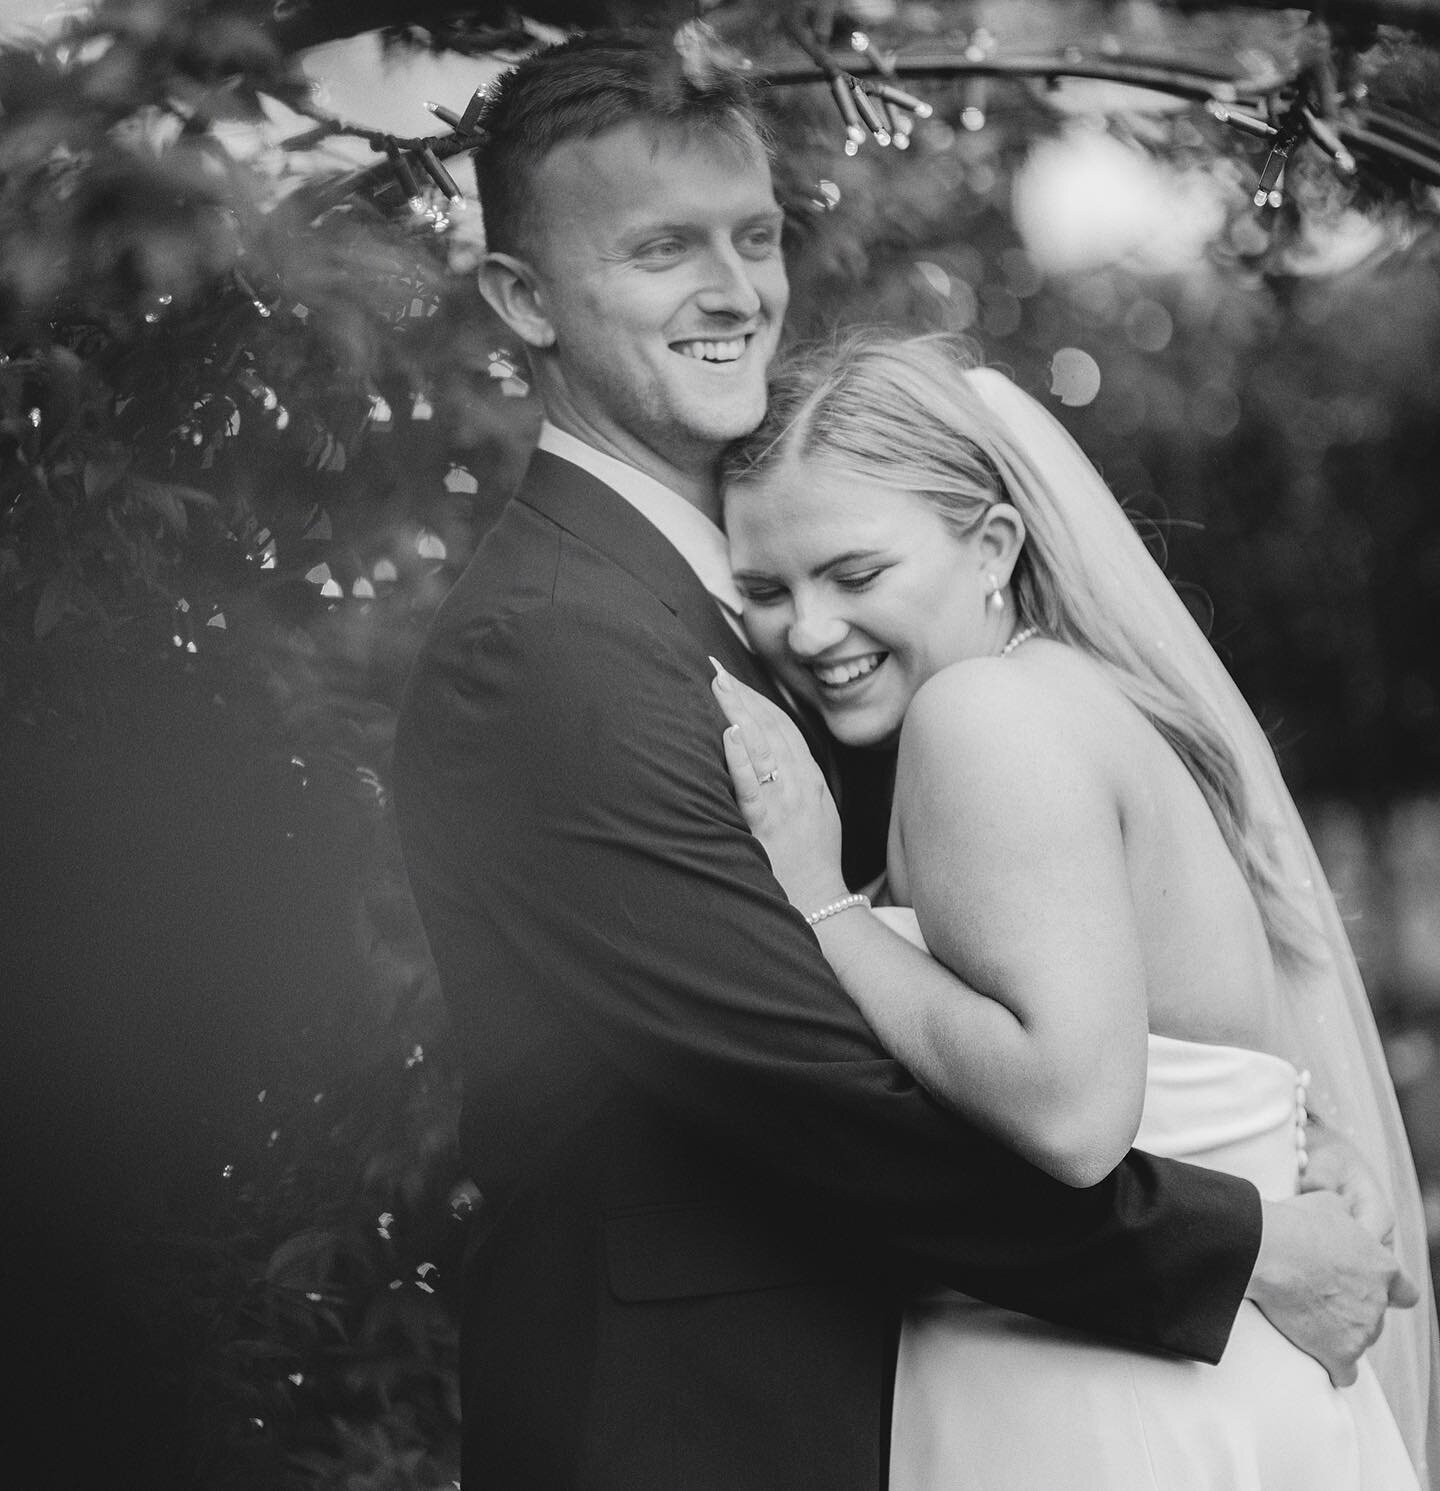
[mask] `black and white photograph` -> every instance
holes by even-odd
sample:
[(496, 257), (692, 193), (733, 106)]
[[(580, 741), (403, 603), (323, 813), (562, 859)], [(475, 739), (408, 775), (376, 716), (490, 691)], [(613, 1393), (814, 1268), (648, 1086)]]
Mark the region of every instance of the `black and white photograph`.
[(1440, 95), (1440, 0), (519, 0), (0, 0), (0, 929), (7, 1487), (34, 1491), (1437, 1491), (1440, 1473)]

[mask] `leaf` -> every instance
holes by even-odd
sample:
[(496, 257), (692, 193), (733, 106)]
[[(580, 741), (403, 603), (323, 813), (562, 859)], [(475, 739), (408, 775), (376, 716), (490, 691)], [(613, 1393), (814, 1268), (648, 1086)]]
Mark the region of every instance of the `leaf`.
[(266, 1266), (266, 1277), (271, 1282), (299, 1288), (323, 1283), (328, 1276), (338, 1244), (336, 1234), (322, 1229), (305, 1229), (291, 1237), (274, 1250)]
[(184, 535), (188, 529), (187, 504), (213, 510), (218, 509), (218, 503), (212, 495), (200, 489), (173, 483), (162, 483), (144, 478), (132, 477), (129, 484), (131, 495), (142, 505), (157, 513), (174, 532)]
[(131, 483), (131, 493), (139, 504), (150, 509), (159, 515), (167, 526), (177, 533), (184, 534), (188, 525), (187, 517), (180, 499), (169, 487), (146, 480), (137, 479)]
[(33, 627), (36, 639), (41, 640), (55, 630), (70, 608), (71, 577), (68, 572), (62, 572), (51, 577), (42, 590), (36, 605)]
[(89, 459), (84, 466), (83, 480), (86, 497), (91, 500), (98, 500), (112, 490), (130, 468), (131, 459), (128, 453), (114, 452)]
[(218, 511), (220, 505), (216, 497), (208, 491), (182, 484), (172, 484), (168, 487), (182, 502), (212, 511)]

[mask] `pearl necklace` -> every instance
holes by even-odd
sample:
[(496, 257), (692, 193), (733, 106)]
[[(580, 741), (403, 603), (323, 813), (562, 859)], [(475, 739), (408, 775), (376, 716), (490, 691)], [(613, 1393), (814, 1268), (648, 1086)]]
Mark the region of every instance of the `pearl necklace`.
[(1038, 635), (1038, 627), (1031, 626), (1023, 629), (1015, 634), (1005, 645), (998, 654), (999, 658), (1004, 658), (1027, 641)]

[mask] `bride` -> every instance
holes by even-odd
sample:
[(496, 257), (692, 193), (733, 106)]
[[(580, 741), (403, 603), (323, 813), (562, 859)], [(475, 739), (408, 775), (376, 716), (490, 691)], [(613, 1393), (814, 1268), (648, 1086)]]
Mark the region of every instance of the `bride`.
[(1338, 1387), (1247, 1303), (1218, 1367), (1145, 1356), (943, 1291), (912, 1301), (901, 1337), (890, 1480), (894, 1491), (1164, 1490), (1415, 1491), (1436, 1438), (1434, 1314), (1417, 1182), (1363, 988), (1332, 899), (1260, 727), (1094, 469), (1060, 426), (998, 371), (971, 368), (950, 340), (864, 334), (778, 378), (764, 425), (731, 458), (725, 515), (747, 632), (776, 674), (849, 747), (899, 746), (883, 909), (847, 892), (839, 873), (839, 822), (823, 779), (786, 716), (722, 672), (715, 692), (730, 721), (724, 746), (743, 812), (844, 985), (881, 1039), (933, 1094), (1072, 1186), (1098, 1182), (1132, 1146), (1243, 1174), (1271, 1197), (1303, 1187), (1307, 1127), (1319, 1123), (1347, 1136), (1382, 1178), (1397, 1217), (1393, 1241), (1412, 1277), (1427, 1281), (1419, 1309), (1391, 1320), (1350, 1386)]

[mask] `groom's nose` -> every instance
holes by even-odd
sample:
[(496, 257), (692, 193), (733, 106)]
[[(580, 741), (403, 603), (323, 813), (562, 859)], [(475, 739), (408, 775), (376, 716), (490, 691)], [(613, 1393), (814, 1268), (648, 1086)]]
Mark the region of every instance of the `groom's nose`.
[(698, 307), (709, 314), (726, 314), (742, 320), (754, 317), (762, 308), (762, 298), (755, 282), (750, 263), (729, 241), (713, 245), (705, 256), (703, 285), (697, 297)]

